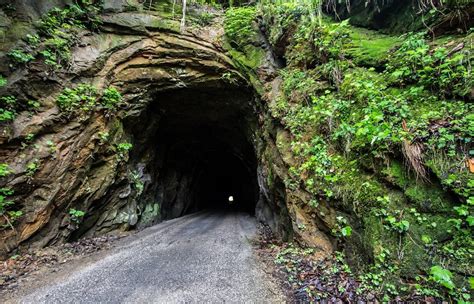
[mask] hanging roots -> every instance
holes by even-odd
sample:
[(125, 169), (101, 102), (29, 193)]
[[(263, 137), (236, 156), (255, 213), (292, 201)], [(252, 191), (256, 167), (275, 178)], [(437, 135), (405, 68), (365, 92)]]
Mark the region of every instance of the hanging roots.
[[(421, 180), (427, 182), (428, 180), (427, 171), (423, 163), (423, 145), (418, 142), (412, 142), (408, 140), (403, 140), (402, 145), (402, 152), (405, 158), (407, 164), (415, 173), (417, 180)], [(407, 132), (409, 132), (405, 119), (402, 122), (402, 128)]]
[(405, 139), (402, 144), (402, 151), (406, 161), (410, 168), (415, 172), (417, 181), (419, 179), (423, 181), (428, 181), (427, 175), (427, 171), (423, 163), (423, 144), (416, 142), (413, 143)]

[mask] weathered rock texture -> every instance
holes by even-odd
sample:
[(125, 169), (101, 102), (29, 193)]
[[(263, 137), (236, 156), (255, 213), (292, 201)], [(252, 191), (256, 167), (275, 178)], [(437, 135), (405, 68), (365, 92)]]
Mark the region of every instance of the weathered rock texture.
[[(152, 224), (167, 218), (172, 218), (206, 207), (197, 205), (196, 201), (203, 198), (203, 190), (213, 182), (219, 183), (218, 172), (222, 172), (221, 165), (236, 175), (229, 183), (248, 203), (245, 208), (267, 223), (277, 235), (286, 240), (295, 236), (304, 243), (319, 248), (324, 254), (331, 253), (334, 243), (329, 235), (335, 216), (334, 210), (322, 203), (317, 211), (309, 207), (310, 194), (300, 188), (290, 189), (286, 184), (289, 167), (293, 165), (290, 134), (268, 114), (267, 103), (274, 101), (279, 93), (279, 78), (275, 78), (278, 62), (270, 49), (254, 62), (259, 66), (257, 73), (240, 74), (247, 67), (239, 61), (232, 61), (221, 46), (222, 28), (219, 23), (206, 27), (192, 27), (180, 34), (178, 21), (165, 19), (150, 11), (122, 11), (125, 6), (115, 1), (106, 1), (100, 32), (82, 31), (72, 53), (71, 63), (65, 70), (53, 72), (39, 59), (22, 68), (11, 69), (6, 59), (1, 66), (0, 72), (8, 78), (8, 84), (0, 93), (14, 95), (19, 100), (39, 100), (42, 106), (34, 112), (22, 112), (13, 123), (1, 125), (0, 148), (0, 163), (7, 163), (12, 173), (1, 179), (1, 185), (15, 190), (12, 199), (17, 209), (24, 213), (12, 229), (0, 230), (0, 253), (5, 254), (21, 244), (43, 246), (88, 235), (102, 234), (117, 229), (129, 229)], [(125, 99), (116, 112), (102, 109), (90, 112), (76, 111), (72, 114), (62, 113), (56, 105), (56, 99), (63, 89), (74, 87), (82, 83), (92, 84), (100, 92), (109, 87), (116, 87)], [(6, 31), (9, 43), (2, 46), (2, 56), (17, 43), (20, 36)], [(259, 96), (262, 91), (256, 75), (275, 88), (269, 96)], [(87, 214), (77, 224), (68, 213), (70, 209), (84, 210)], [(119, 144), (133, 143), (132, 151), (120, 151)], [(32, 171), (26, 168), (33, 163), (38, 168)], [(32, 28), (31, 23), (24, 21), (25, 28)], [(204, 178), (216, 174), (215, 181)], [(265, 38), (260, 37), (265, 50)], [(17, 19), (5, 18), (9, 22)]]
[[(193, 153), (193, 138), (200, 137), (201, 149), (205, 138), (225, 146), (229, 155), (239, 158), (248, 170), (242, 174), (249, 178), (249, 187), (258, 183), (258, 188), (243, 191), (258, 201), (257, 213), (260, 218), (267, 221), (277, 233), (287, 238), (291, 230), (283, 184), (280, 179), (269, 181), (268, 165), (278, 168), (278, 163), (270, 164), (274, 159), (268, 154), (275, 149), (267, 147), (268, 135), (258, 116), (262, 109), (259, 100), (218, 44), (222, 31), (212, 27), (180, 33), (176, 31), (177, 23), (146, 12), (117, 12), (115, 7), (114, 12), (102, 17), (103, 22), (100, 33), (82, 32), (78, 44), (72, 51), (72, 61), (67, 71), (50, 72), (41, 61), (32, 62), (26, 67), (10, 71), (8, 67), (3, 67), (3, 73), (8, 76), (8, 85), (1, 90), (22, 100), (34, 99), (41, 102), (41, 106), (36, 112), (22, 112), (13, 123), (1, 125), (0, 163), (7, 163), (12, 173), (2, 179), (1, 184), (14, 190), (14, 195), (10, 197), (23, 212), (14, 229), (6, 229), (0, 232), (2, 241), (1, 252), (5, 253), (23, 243), (45, 245), (87, 235), (103, 233), (116, 229), (127, 229), (182, 215), (189, 211), (194, 196), (186, 191), (200, 176), (185, 170), (197, 165), (171, 167), (173, 163), (179, 163), (179, 158), (170, 158), (165, 155), (183, 152), (182, 161), (189, 159)], [(117, 88), (125, 98), (119, 110), (113, 113), (104, 109), (88, 113), (77, 111), (73, 114), (62, 113), (55, 104), (56, 98), (64, 88), (77, 86), (80, 82), (94, 85), (100, 93), (109, 86)], [(86, 215), (79, 225), (72, 222), (68, 212), (70, 208), (85, 211)], [(122, 155), (117, 146), (121, 143), (133, 143), (133, 150)], [(35, 163), (38, 169), (28, 173), (27, 165)]]

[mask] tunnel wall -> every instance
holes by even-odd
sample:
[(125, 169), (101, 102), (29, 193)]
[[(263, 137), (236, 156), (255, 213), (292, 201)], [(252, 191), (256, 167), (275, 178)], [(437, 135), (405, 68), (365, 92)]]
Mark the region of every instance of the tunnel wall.
[[(14, 193), (9, 197), (24, 214), (15, 222), (15, 229), (0, 230), (1, 255), (11, 251), (20, 244), (41, 246), (109, 232), (118, 229), (128, 229), (147, 226), (187, 212), (183, 210), (171, 211), (173, 206), (166, 206), (165, 200), (166, 170), (160, 145), (160, 128), (168, 123), (180, 121), (183, 111), (193, 116), (194, 121), (219, 128), (215, 138), (223, 140), (234, 156), (246, 161), (258, 186), (256, 196), (256, 215), (260, 220), (267, 221), (277, 234), (287, 238), (291, 229), (285, 203), (284, 191), (282, 182), (270, 183), (263, 177), (266, 146), (265, 126), (258, 118), (262, 111), (260, 100), (230, 60), (217, 45), (216, 28), (201, 29), (197, 32), (178, 33), (176, 23), (165, 24), (159, 17), (140, 12), (124, 12), (104, 16), (100, 33), (82, 33), (79, 44), (72, 50), (71, 67), (50, 74), (41, 59), (5, 73), (8, 83), (0, 92), (12, 94), (19, 100), (38, 100), (41, 106), (33, 112), (21, 112), (11, 124), (1, 125), (0, 161), (8, 165), (9, 175), (1, 178), (1, 185), (10, 188)], [(74, 88), (83, 83), (93, 85), (99, 99), (107, 88), (117, 88), (124, 99), (114, 110), (98, 107), (91, 111), (76, 110), (72, 113), (65, 113), (56, 106), (56, 98), (67, 88)], [(180, 105), (200, 94), (198, 102), (179, 111)], [(75, 217), (70, 210), (82, 210), (85, 216)], [(212, 92), (211, 96), (203, 97), (202, 92)], [(195, 195), (181, 191), (181, 195)]]

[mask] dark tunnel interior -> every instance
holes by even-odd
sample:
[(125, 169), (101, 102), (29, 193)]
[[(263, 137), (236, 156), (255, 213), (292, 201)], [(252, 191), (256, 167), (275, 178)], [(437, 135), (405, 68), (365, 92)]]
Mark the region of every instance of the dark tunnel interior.
[(250, 94), (244, 90), (226, 88), (209, 90), (182, 89), (160, 94), (154, 97), (155, 101), (140, 119), (141, 124), (135, 126), (135, 146), (142, 147), (137, 153), (150, 156), (148, 165), (154, 173), (156, 188), (156, 200), (160, 202), (162, 219), (169, 219), (204, 210), (216, 210), (233, 212), (238, 211), (254, 214), (259, 192), (257, 177), (257, 161), (251, 137), (255, 123), (248, 118), (256, 115), (248, 115), (248, 110), (252, 112)]

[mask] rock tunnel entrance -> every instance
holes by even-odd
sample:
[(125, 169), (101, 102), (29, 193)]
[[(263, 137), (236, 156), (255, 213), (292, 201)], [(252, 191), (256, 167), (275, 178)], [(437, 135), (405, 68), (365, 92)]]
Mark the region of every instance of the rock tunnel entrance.
[[(33, 71), (20, 80), (8, 83), (8, 88), (24, 97), (47, 100), (42, 108), (29, 119), (22, 131), (11, 133), (5, 145), (8, 158), (3, 162), (18, 166), (17, 172), (8, 177), (15, 193), (13, 198), (22, 204), (24, 215), (18, 222), (18, 233), (13, 230), (3, 237), (6, 252), (25, 242), (42, 246), (110, 232), (150, 226), (164, 220), (206, 209), (238, 210), (254, 214), (258, 220), (266, 222), (276, 234), (284, 239), (291, 237), (292, 227), (283, 178), (275, 171), (285, 166), (275, 151), (276, 130), (267, 115), (266, 106), (233, 62), (221, 49), (215, 31), (190, 34), (164, 31), (151, 19), (127, 19), (111, 14), (108, 18), (103, 32), (81, 36), (81, 43), (73, 49), (71, 73), (64, 75), (64, 81), (50, 81), (56, 85), (45, 85), (44, 77)], [(57, 108), (53, 102), (55, 98), (80, 85), (93, 86), (99, 95), (112, 88), (120, 92), (121, 100), (113, 110), (99, 105), (86, 113), (79, 109), (72, 115)], [(29, 129), (36, 133), (28, 152), (19, 146)], [(30, 176), (24, 169), (27, 164), (35, 164), (34, 176)], [(153, 21), (153, 26), (129, 26), (136, 21), (144, 22)], [(70, 214), (74, 210), (83, 212), (79, 219)], [(231, 195), (234, 203), (228, 203)]]
[[(136, 150), (130, 157), (138, 159), (147, 166), (155, 181), (152, 186), (155, 200), (160, 202), (161, 219), (171, 219), (202, 210), (241, 211), (254, 215), (259, 196), (259, 187), (257, 179), (257, 160), (253, 139), (256, 124), (252, 106), (252, 95), (247, 91), (240, 88), (213, 88), (197, 89), (181, 88), (150, 95), (152, 99), (148, 107), (138, 119), (129, 120), (133, 130)], [(228, 200), (232, 196), (232, 203)]]

